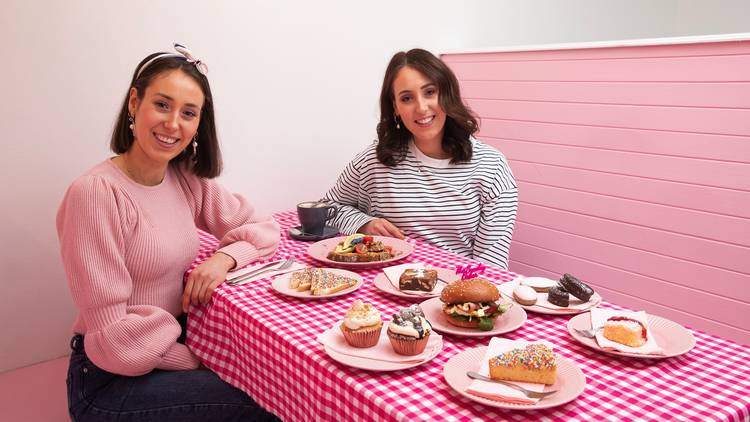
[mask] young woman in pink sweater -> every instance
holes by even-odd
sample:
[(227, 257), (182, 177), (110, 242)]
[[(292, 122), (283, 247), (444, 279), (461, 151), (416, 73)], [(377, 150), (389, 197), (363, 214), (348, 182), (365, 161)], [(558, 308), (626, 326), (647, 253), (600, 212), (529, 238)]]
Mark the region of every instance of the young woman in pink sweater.
[[(189, 306), (209, 301), (214, 289), (224, 281), (228, 271), (273, 254), (279, 242), (279, 227), (272, 218), (258, 215), (246, 198), (229, 193), (213, 179), (221, 172), (221, 157), (216, 134), (212, 96), (206, 74), (208, 68), (183, 47), (175, 44), (178, 53), (157, 53), (148, 56), (137, 66), (112, 135), (111, 148), (117, 154), (89, 170), (70, 185), (56, 217), (62, 257), (73, 299), (79, 311), (75, 325), (68, 379), (69, 405), (72, 420), (163, 421), (277, 420), (249, 397), (204, 368), (184, 343), (184, 320)], [(220, 241), (218, 252), (192, 271), (183, 287), (183, 276), (199, 249), (198, 228), (213, 233)]]

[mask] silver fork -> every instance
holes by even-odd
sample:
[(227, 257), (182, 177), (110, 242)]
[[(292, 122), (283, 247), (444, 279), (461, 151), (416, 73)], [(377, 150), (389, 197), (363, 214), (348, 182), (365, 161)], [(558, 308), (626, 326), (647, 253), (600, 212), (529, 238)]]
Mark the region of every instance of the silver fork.
[(294, 262), (294, 257), (290, 257), (283, 262), (277, 267), (273, 267), (261, 270), (262, 271), (252, 272), (242, 276), (238, 277), (226, 283), (233, 286), (242, 283), (242, 282), (268, 272), (284, 270), (292, 266)]
[(512, 383), (506, 382), (505, 381), (492, 379), (488, 377), (473, 371), (469, 371), (466, 373), (469, 378), (476, 379), (484, 381), (493, 382), (505, 385), (515, 389), (523, 393), (530, 398), (535, 398), (542, 399), (551, 395), (557, 393), (558, 390), (551, 391), (541, 392), (532, 391)]
[(583, 330), (574, 328), (575, 331), (580, 335), (587, 338), (595, 338), (598, 331), (599, 331), (603, 328), (591, 329)]

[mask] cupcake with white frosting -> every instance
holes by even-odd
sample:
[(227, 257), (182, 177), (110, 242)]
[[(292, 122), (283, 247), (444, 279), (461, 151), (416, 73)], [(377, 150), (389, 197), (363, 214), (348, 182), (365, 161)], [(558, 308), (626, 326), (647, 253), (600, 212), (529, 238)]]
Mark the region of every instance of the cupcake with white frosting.
[(429, 339), (432, 329), (430, 323), (425, 319), (424, 314), (420, 307), (416, 304), (401, 310), (393, 315), (393, 318), (388, 327), (387, 333), (392, 346), (395, 352), (402, 355), (412, 356), (417, 355), (423, 352)]
[(354, 347), (365, 348), (375, 346), (378, 342), (383, 324), (380, 312), (375, 309), (372, 305), (363, 303), (361, 300), (357, 299), (346, 313), (344, 320), (341, 324), (340, 328), (348, 344)]

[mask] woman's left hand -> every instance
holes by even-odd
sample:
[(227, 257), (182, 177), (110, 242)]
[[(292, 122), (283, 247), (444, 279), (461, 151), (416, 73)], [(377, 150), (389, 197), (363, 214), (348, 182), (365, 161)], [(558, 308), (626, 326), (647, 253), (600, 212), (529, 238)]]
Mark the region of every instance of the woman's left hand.
[(236, 261), (230, 256), (221, 252), (218, 252), (195, 268), (190, 274), (187, 281), (183, 295), (182, 302), (183, 311), (187, 312), (188, 308), (191, 303), (195, 305), (207, 303), (216, 287), (225, 281), (228, 271), (236, 266)]

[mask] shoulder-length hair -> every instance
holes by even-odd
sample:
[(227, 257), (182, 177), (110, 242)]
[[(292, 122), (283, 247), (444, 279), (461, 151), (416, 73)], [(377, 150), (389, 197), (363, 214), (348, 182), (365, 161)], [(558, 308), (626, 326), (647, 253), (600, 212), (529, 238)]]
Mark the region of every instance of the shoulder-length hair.
[(456, 76), (446, 64), (428, 51), (421, 49), (413, 49), (406, 52), (399, 52), (394, 55), (387, 66), (380, 95), (380, 120), (377, 126), (378, 141), (376, 152), (378, 160), (386, 166), (394, 166), (404, 159), (408, 148), (408, 143), (412, 136), (411, 132), (403, 125), (399, 130), (396, 126), (393, 85), (395, 79), (401, 69), (408, 66), (420, 72), (437, 85), (439, 104), (446, 114), (446, 118), (442, 143), (443, 150), (451, 155), (451, 163), (471, 161), (472, 155), (471, 136), (479, 129), (478, 118), (461, 99), (459, 86)]
[(128, 118), (129, 114), (128, 105), (130, 88), (135, 88), (139, 99), (143, 99), (146, 89), (156, 77), (166, 72), (177, 70), (181, 71), (196, 81), (200, 87), (204, 96), (204, 102), (201, 112), (199, 125), (197, 131), (197, 139), (198, 145), (196, 155), (193, 159), (191, 144), (180, 154), (171, 160), (171, 164), (184, 163), (189, 170), (199, 177), (212, 178), (217, 177), (222, 172), (222, 159), (216, 131), (213, 101), (209, 83), (205, 75), (201, 74), (192, 63), (187, 62), (185, 58), (176, 56), (167, 56), (158, 58), (141, 69), (145, 64), (158, 55), (164, 53), (154, 53), (143, 59), (136, 68), (113, 130), (110, 147), (113, 152), (120, 154), (127, 152), (133, 144), (134, 138)]

